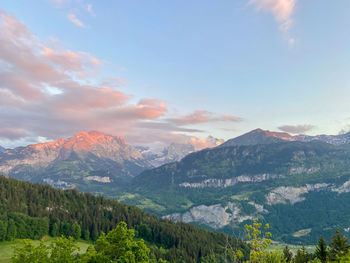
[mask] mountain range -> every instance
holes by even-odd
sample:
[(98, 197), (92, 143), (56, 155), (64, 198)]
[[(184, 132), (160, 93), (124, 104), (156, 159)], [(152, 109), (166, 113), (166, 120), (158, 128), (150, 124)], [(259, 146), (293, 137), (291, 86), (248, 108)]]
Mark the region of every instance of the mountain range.
[(349, 134), (330, 136), (326, 135), (316, 136), (292, 136), (286, 133), (273, 132), (257, 129), (227, 142), (213, 149), (207, 149), (189, 154), (179, 162), (170, 163), (157, 168), (145, 171), (133, 179), (127, 191), (117, 197), (125, 202), (137, 205), (147, 210), (175, 221), (187, 222), (229, 233), (239, 235), (247, 222), (257, 217), (271, 223), (274, 238), (279, 241), (304, 244), (316, 242), (320, 235), (327, 237), (338, 227), (349, 236), (350, 228), (350, 209), (348, 205), (350, 198), (350, 167)]
[[(122, 186), (144, 170), (159, 166), (171, 162), (178, 161), (188, 154), (196, 150), (195, 146), (190, 143), (173, 143), (159, 151), (155, 151), (147, 147), (136, 146), (134, 147), (126, 143), (123, 138), (96, 131), (86, 132), (82, 131), (67, 139), (58, 139), (50, 142), (34, 144), (23, 147), (19, 147), (12, 149), (3, 149), (0, 155), (0, 174), (33, 182), (39, 182), (49, 184), (60, 189), (77, 188), (87, 191), (97, 191), (101, 188), (102, 192), (111, 186), (116, 187)], [(208, 140), (219, 141), (211, 136)]]
[(197, 151), (192, 144), (172, 144), (157, 153), (148, 148), (129, 146), (122, 138), (97, 132), (81, 132), (70, 138), (5, 150), (0, 155), (0, 174), (34, 182), (46, 183), (59, 188), (74, 188), (108, 196), (139, 207), (171, 220), (186, 222), (232, 234), (240, 235), (245, 223), (257, 217), (271, 223), (274, 239), (285, 242), (306, 244), (313, 243), (322, 235), (328, 237), (339, 226), (350, 238), (350, 209), (348, 205), (350, 201), (350, 134), (309, 136), (267, 131), (261, 129), (257, 129), (225, 142), (214, 148)]
[(184, 157), (190, 153), (194, 152), (195, 151), (195, 147), (191, 144), (190, 144), (171, 143), (170, 145), (166, 147), (159, 151), (155, 151), (153, 150), (149, 147), (144, 147), (138, 146), (136, 147), (141, 153), (143, 157), (155, 167), (161, 166), (161, 165), (172, 162), (179, 161)]
[(80, 132), (68, 139), (59, 139), (51, 142), (35, 144), (24, 147), (18, 147), (14, 149), (7, 149), (0, 154), (0, 173), (9, 176), (34, 182), (44, 182), (56, 187), (63, 188), (72, 188), (78, 185), (83, 185), (87, 186), (93, 183), (110, 183), (117, 184), (128, 180), (137, 175), (144, 170), (152, 167), (137, 149), (129, 145), (120, 137), (108, 135), (100, 132), (93, 131), (91, 132)]
[(240, 145), (244, 145), (267, 144), (288, 141), (295, 141), (308, 142), (317, 140), (320, 141), (335, 145), (342, 145), (350, 143), (350, 132), (342, 134), (336, 135), (318, 135), (314, 136), (302, 135), (297, 135), (293, 136), (288, 133), (284, 132), (276, 132), (260, 129), (256, 129), (242, 135), (229, 140), (219, 146), (219, 147), (223, 147)]

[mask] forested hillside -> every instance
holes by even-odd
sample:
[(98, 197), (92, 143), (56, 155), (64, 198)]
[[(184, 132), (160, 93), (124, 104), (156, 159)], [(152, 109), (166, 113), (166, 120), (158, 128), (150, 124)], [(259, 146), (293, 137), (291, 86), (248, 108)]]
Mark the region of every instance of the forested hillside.
[(275, 240), (296, 244), (315, 244), (321, 234), (328, 238), (338, 227), (349, 237), (350, 210), (348, 205), (350, 198), (350, 152), (347, 146), (337, 146), (318, 141), (306, 142), (292, 141), (266, 144), (220, 147), (200, 151), (188, 155), (179, 162), (172, 163), (146, 171), (134, 178), (131, 186), (125, 194), (117, 197), (127, 203), (138, 205), (147, 210), (176, 221), (190, 222), (230, 233), (242, 234), (243, 226), (255, 218), (262, 218), (273, 226), (271, 230)]
[(96, 240), (101, 232), (107, 232), (116, 227), (119, 222), (123, 221), (127, 223), (128, 227), (136, 229), (137, 237), (143, 238), (152, 248), (157, 257), (161, 257), (172, 262), (183, 260), (187, 262), (196, 262), (207, 255), (222, 254), (227, 246), (240, 250), (247, 253), (248, 249), (243, 242), (224, 234), (207, 231), (186, 223), (173, 223), (167, 220), (162, 220), (138, 208), (122, 204), (116, 201), (86, 193), (82, 193), (76, 190), (58, 190), (46, 185), (34, 184), (0, 176), (0, 232), (4, 234), (0, 236), (0, 240), (10, 240), (16, 238), (30, 238), (37, 239), (46, 234), (57, 236), (63, 235), (68, 236), (72, 235), (78, 238)]

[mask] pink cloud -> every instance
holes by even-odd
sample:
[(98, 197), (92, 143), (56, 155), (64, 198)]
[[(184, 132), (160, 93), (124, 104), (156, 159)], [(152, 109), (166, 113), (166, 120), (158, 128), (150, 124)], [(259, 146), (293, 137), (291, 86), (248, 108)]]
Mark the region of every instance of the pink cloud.
[(164, 102), (160, 100), (151, 98), (143, 98), (145, 99), (141, 99), (137, 105), (137, 114), (138, 116), (143, 118), (152, 119), (157, 118), (161, 116), (167, 111), (166, 106)]
[(54, 49), (48, 47), (44, 47), (41, 53), (42, 56), (50, 61), (55, 64), (60, 66), (65, 69), (76, 70), (76, 71), (81, 70), (82, 70), (81, 65), (81, 59), (79, 55), (69, 50), (67, 50), (61, 53), (56, 52)]
[(193, 136), (192, 135), (189, 139), (189, 143), (193, 145), (195, 148), (195, 150), (201, 150), (207, 148), (211, 148), (219, 145), (223, 143), (226, 140), (221, 139), (217, 139), (213, 137), (210, 136), (204, 139)]
[(233, 122), (237, 121), (239, 121), (243, 120), (239, 117), (227, 114), (221, 116), (222, 120), (231, 121), (235, 121)]
[(224, 121), (230, 121), (234, 122), (241, 121), (241, 118), (235, 116), (229, 115), (221, 115), (221, 116), (211, 112), (204, 110), (197, 110), (190, 114), (181, 116), (174, 118), (172, 118), (166, 119), (170, 122), (174, 123), (178, 125), (192, 125), (196, 124), (213, 122)]
[(74, 13), (69, 13), (67, 16), (68, 19), (74, 24), (79, 27), (85, 27), (85, 25), (82, 21), (78, 19)]
[[(104, 64), (100, 59), (86, 52), (67, 50), (59, 50), (43, 42), (30, 32), (27, 28), (15, 18), (0, 10), (0, 120), (1, 126), (0, 137), (12, 140), (29, 141), (25, 138), (36, 138), (40, 136), (50, 139), (69, 136), (81, 130), (98, 130), (112, 134), (124, 136), (135, 142), (142, 141), (157, 141), (161, 142), (182, 141), (191, 141), (189, 136), (180, 133), (201, 132), (197, 129), (189, 129), (182, 126), (215, 121), (237, 121), (237, 117), (228, 115), (220, 115), (203, 110), (198, 110), (182, 116), (173, 115), (172, 118), (167, 118), (167, 106), (165, 102), (156, 98), (136, 98), (132, 95), (116, 89), (126, 85), (126, 80), (113, 76), (109, 78), (100, 85), (93, 85), (88, 72), (99, 70)], [(192, 140), (196, 147), (204, 147), (206, 142), (199, 140)]]
[(8, 91), (11, 91), (12, 94), (15, 94), (25, 100), (36, 101), (40, 101), (43, 97), (44, 96), (43, 92), (39, 89), (31, 86), (27, 81), (22, 79), (19, 77), (12, 75), (8, 74), (4, 74), (1, 76), (0, 74), (1, 82), (4, 86), (6, 86)]
[(203, 110), (198, 110), (190, 114), (177, 117), (178, 118), (174, 118), (168, 119), (169, 121), (179, 125), (187, 125), (203, 123), (208, 122), (211, 117), (212, 114), (210, 112)]
[(275, 19), (279, 24), (281, 30), (284, 31), (288, 31), (290, 28), (293, 22), (292, 16), (296, 5), (297, 0), (250, 0), (250, 3), (255, 5), (257, 9), (257, 10), (272, 13), (275, 18)]

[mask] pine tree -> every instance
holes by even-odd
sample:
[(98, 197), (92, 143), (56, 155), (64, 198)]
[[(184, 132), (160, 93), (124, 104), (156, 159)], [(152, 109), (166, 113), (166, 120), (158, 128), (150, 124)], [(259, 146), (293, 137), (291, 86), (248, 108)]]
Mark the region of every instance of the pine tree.
[(84, 229), (86, 230), (83, 230), (82, 234), (82, 238), (85, 240), (89, 240), (90, 238), (90, 233), (88, 229)]
[(329, 244), (330, 242), (330, 249), (329, 254), (330, 260), (336, 260), (337, 256), (341, 257), (346, 255), (348, 251), (349, 247), (348, 243), (347, 245), (348, 239), (339, 231), (341, 230), (337, 229), (336, 232), (331, 238)]
[(315, 255), (322, 263), (328, 262), (327, 261), (328, 254), (327, 245), (323, 237), (324, 236), (321, 236), (318, 242), (318, 244), (316, 248)]
[(59, 236), (59, 231), (57, 223), (54, 223), (52, 226), (51, 232), (50, 235), (54, 237)]
[(309, 256), (306, 251), (304, 246), (300, 249), (298, 249), (297, 253), (294, 260), (295, 263), (307, 263), (309, 259)]
[(81, 237), (81, 229), (80, 225), (76, 222), (75, 221), (72, 225), (72, 237), (77, 240), (78, 239)]
[(6, 221), (4, 220), (0, 220), (0, 241), (5, 241), (7, 236), (7, 219)]
[(17, 229), (15, 223), (13, 219), (10, 219), (8, 224), (7, 233), (7, 240), (14, 240), (17, 236)]
[(291, 262), (293, 258), (293, 256), (292, 251), (288, 248), (290, 247), (286, 246), (285, 247), (283, 251), (284, 258), (286, 261), (287, 262)]

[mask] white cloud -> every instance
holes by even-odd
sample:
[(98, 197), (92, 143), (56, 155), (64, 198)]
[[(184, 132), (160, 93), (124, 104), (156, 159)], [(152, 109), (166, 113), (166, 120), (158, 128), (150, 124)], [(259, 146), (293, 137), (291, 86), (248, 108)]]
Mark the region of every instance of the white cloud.
[(68, 19), (74, 24), (79, 27), (85, 27), (84, 23), (80, 20), (78, 19), (74, 13), (69, 13), (67, 16)]

